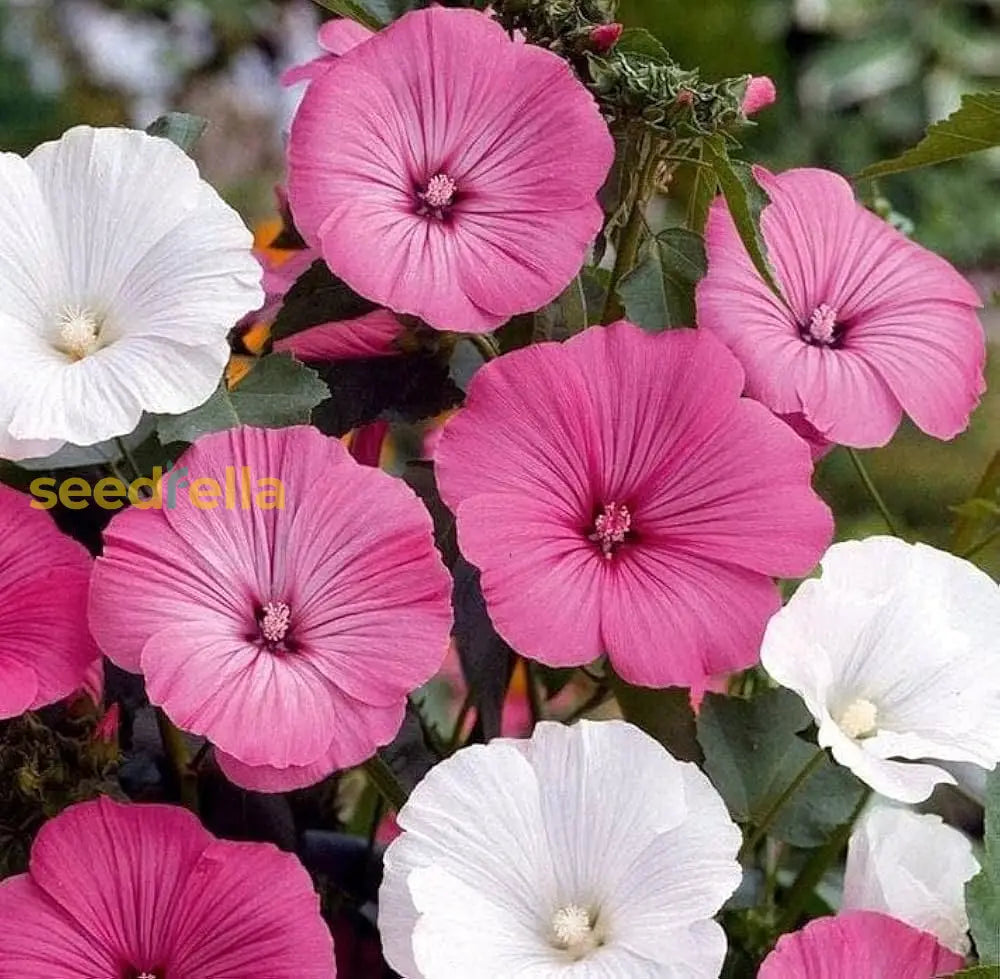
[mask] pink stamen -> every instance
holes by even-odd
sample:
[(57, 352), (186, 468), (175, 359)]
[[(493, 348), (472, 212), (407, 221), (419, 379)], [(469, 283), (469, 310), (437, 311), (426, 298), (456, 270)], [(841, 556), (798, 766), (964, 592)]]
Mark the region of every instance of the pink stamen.
[(449, 207), (453, 202), (458, 189), (456, 182), (447, 175), (442, 173), (432, 177), (428, 183), (426, 190), (418, 195), (431, 210), (439, 212), (444, 208)]
[(625, 505), (620, 506), (613, 502), (604, 506), (602, 513), (596, 517), (594, 525), (594, 532), (588, 536), (590, 540), (599, 543), (603, 554), (606, 559), (610, 559), (618, 546), (625, 542), (626, 536), (630, 532), (632, 519), (628, 509)]
[(268, 602), (262, 607), (263, 614), (260, 625), (260, 630), (263, 637), (267, 642), (277, 644), (285, 638), (289, 628), (291, 611), (289, 606), (283, 602)]
[(808, 328), (809, 335), (816, 343), (828, 346), (833, 344), (836, 338), (836, 332), (838, 311), (827, 304), (823, 303), (816, 308), (812, 314)]

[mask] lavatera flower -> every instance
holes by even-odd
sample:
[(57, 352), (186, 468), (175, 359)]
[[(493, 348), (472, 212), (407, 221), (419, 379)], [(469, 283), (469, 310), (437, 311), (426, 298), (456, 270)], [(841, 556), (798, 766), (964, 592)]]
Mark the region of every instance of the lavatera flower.
[(905, 803), (923, 802), (938, 783), (954, 784), (954, 778), (934, 761), (967, 761), (991, 770), (1000, 758), (1000, 587), (968, 561), (921, 544), (912, 545), (895, 538), (874, 537), (833, 545), (822, 560), (823, 577), (803, 583), (788, 604), (769, 622), (761, 654), (762, 664), (777, 682), (799, 694), (817, 721), (819, 744), (832, 750), (835, 759), (884, 796)]
[(407, 979), (717, 979), (724, 959), (727, 939), (713, 917), (740, 882), (739, 833), (716, 790), (694, 764), (680, 762), (639, 729), (620, 721), (582, 722), (572, 727), (545, 722), (537, 726), (531, 740), (498, 740), (464, 749), (431, 770), (398, 815), (403, 834), (387, 848), (378, 924), (387, 961)]
[(143, 412), (180, 414), (203, 403), (216, 388), (229, 354), (227, 332), (240, 317), (261, 304), (260, 270), (251, 253), (252, 236), (236, 213), (200, 178), (195, 164), (169, 140), (132, 130), (80, 126), (35, 149), (27, 158), (0, 153), (0, 210), (5, 216), (0, 254), (0, 457), (16, 460), (47, 456), (67, 444), (87, 446), (129, 433), (136, 427)]

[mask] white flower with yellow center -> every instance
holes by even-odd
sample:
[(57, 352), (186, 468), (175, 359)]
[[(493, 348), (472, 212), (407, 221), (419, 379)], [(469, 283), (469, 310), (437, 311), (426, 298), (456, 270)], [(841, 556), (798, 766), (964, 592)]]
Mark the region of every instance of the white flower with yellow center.
[(19, 460), (49, 455), (67, 443), (84, 447), (132, 432), (143, 412), (180, 414), (204, 402), (216, 388), (228, 356), (227, 333), (238, 319), (261, 304), (260, 270), (251, 253), (252, 237), (238, 215), (201, 179), (193, 162), (170, 141), (134, 130), (76, 127), (27, 155), (0, 154), (0, 322), (0, 457)]
[(830, 748), (836, 760), (885, 797), (908, 804), (925, 800), (939, 783), (955, 784), (954, 778), (935, 762), (969, 762), (990, 770), (1000, 759), (1000, 586), (969, 562), (922, 544), (910, 545), (896, 538), (874, 537), (831, 546), (822, 561), (822, 578), (805, 581), (785, 607), (768, 624), (760, 657), (766, 670), (779, 683), (800, 695), (818, 723), (818, 744)]
[(713, 918), (742, 878), (736, 855), (742, 838), (715, 789), (695, 765), (679, 762), (643, 732), (625, 722), (582, 722), (572, 727), (542, 722), (528, 741), (501, 740), (464, 749), (431, 770), (398, 815), (403, 834), (387, 848), (378, 924), (387, 961), (407, 979), (717, 979), (725, 954), (727, 939)]

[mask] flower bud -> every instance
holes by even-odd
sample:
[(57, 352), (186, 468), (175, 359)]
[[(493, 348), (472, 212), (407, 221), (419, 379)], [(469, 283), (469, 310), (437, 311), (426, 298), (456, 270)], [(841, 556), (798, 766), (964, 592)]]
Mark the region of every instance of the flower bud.
[(774, 83), (768, 76), (753, 76), (747, 86), (742, 105), (742, 111), (748, 117), (753, 115), (773, 104), (777, 98), (777, 91)]
[(613, 48), (621, 36), (624, 28), (621, 23), (614, 22), (595, 26), (591, 29), (589, 37), (594, 50), (598, 53), (605, 53)]

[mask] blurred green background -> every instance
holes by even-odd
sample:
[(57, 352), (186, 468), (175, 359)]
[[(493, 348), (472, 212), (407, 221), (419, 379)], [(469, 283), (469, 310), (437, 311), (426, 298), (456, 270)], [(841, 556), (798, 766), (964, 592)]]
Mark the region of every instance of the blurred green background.
[[(0, 149), (24, 152), (75, 123), (145, 125), (168, 107), (202, 114), (213, 123), (196, 153), (205, 175), (254, 223), (272, 211), (272, 186), (282, 179), (283, 138), (299, 95), (278, 85), (280, 71), (315, 54), (314, 30), (324, 13), (309, 0), (0, 0)], [(621, 0), (620, 20), (655, 32), (681, 64), (701, 67), (706, 77), (745, 73), (768, 74), (778, 83), (779, 100), (747, 135), (745, 156), (779, 169), (799, 165), (822, 165), (850, 174), (917, 141), (928, 123), (956, 109), (962, 93), (1000, 87), (1000, 0), (697, 0)], [(986, 300), (1000, 287), (1000, 150), (930, 170), (886, 179), (878, 187), (918, 240), (949, 258), (970, 276)], [(864, 455), (893, 512), (910, 528), (935, 543), (946, 542), (953, 517), (950, 508), (967, 498), (1000, 443), (1000, 393), (989, 394), (968, 433), (945, 445), (906, 428), (889, 448)], [(820, 466), (821, 489), (838, 509), (841, 537), (883, 529), (846, 458), (838, 450)], [(993, 340), (1000, 341), (1000, 317), (994, 304), (983, 316)], [(1000, 575), (1000, 546), (994, 545), (979, 560)], [(992, 366), (993, 391), (1000, 392), (1000, 367)]]

